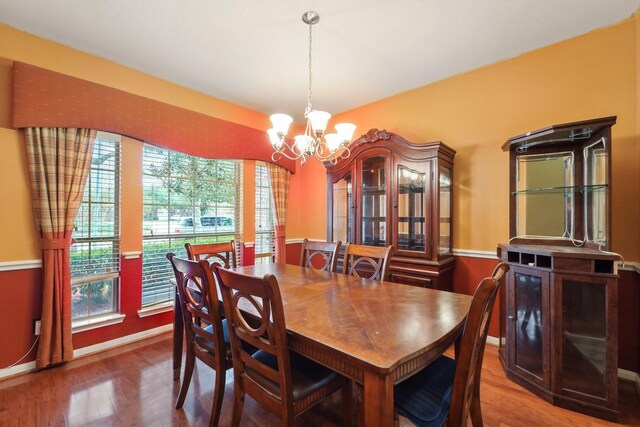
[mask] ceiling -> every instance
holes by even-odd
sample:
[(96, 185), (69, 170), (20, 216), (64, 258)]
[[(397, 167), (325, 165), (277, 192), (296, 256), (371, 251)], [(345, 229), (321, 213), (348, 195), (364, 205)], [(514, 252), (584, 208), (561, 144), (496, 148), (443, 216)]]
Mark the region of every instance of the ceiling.
[(286, 112), (301, 123), (307, 95), (308, 27), (300, 20), (303, 13), (312, 9), (320, 14), (320, 22), (313, 27), (313, 108), (337, 113), (454, 75), (505, 59), (618, 22), (631, 16), (640, 5), (640, 0), (329, 0), (320, 1), (278, 0), (0, 0), (0, 21), (18, 29), (79, 49), (187, 87), (265, 113)]

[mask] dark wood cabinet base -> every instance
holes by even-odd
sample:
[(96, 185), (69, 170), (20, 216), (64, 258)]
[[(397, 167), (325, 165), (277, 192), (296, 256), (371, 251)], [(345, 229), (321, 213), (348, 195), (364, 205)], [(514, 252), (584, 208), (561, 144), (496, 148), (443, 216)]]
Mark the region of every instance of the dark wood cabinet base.
[(455, 266), (455, 256), (439, 262), (429, 262), (413, 258), (399, 257), (392, 257), (390, 267), (391, 275), (390, 280), (394, 282), (415, 286), (447, 291), (451, 292), (453, 289), (453, 273)]
[(509, 369), (505, 362), (504, 353), (501, 349), (499, 353), (500, 361), (508, 379), (523, 387), (538, 397), (555, 406), (582, 413), (602, 419), (614, 422), (618, 422), (620, 413), (616, 410), (593, 405), (563, 396), (554, 393), (528, 380), (517, 373)]

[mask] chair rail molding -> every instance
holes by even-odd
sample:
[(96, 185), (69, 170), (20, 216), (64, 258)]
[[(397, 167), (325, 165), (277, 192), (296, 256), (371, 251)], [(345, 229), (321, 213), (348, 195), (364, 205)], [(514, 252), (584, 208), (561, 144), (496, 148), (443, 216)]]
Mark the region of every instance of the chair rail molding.
[(128, 260), (131, 259), (137, 259), (141, 257), (142, 253), (141, 251), (130, 251), (126, 252), (122, 252), (121, 255), (123, 258)]
[(0, 262), (0, 272), (5, 271), (10, 271), (32, 269), (37, 269), (42, 268), (42, 261), (38, 259), (36, 260), (24, 260), (10, 261)]
[(454, 248), (452, 251), (454, 256), (466, 257), (479, 258), (489, 259), (493, 259), (498, 260), (497, 256), (496, 251), (486, 251), (467, 249), (458, 249)]

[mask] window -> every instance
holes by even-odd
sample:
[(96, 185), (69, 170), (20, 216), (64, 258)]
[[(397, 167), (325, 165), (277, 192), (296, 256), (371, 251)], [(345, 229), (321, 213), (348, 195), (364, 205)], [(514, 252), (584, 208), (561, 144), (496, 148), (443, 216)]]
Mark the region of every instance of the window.
[(241, 203), (242, 171), (241, 163), (233, 160), (218, 160), (201, 158), (160, 148), (145, 143), (143, 155), (143, 268), (142, 307), (173, 300), (174, 290), (169, 279), (174, 276), (165, 253), (172, 252), (186, 258), (185, 243), (212, 243), (239, 240)]
[(256, 162), (255, 185), (256, 194), (255, 237), (255, 264), (269, 263), (273, 262), (274, 248), (274, 224), (273, 207), (270, 184), (266, 164), (263, 162)]
[(120, 237), (120, 193), (121, 165), (120, 136), (102, 132), (98, 132), (93, 148), (90, 173), (88, 177), (81, 205), (75, 221), (73, 237), (77, 241), (70, 247), (72, 316), (74, 321), (118, 311), (118, 292)]

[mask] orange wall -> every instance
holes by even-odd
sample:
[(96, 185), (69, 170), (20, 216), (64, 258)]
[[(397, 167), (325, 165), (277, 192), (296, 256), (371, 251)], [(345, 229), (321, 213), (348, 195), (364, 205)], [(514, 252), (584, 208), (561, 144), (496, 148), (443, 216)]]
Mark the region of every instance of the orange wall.
[[(414, 142), (441, 140), (455, 149), (454, 248), (493, 251), (498, 243), (508, 240), (508, 154), (501, 151), (500, 146), (509, 137), (549, 125), (612, 115), (618, 115), (618, 122), (613, 128), (613, 249), (629, 260), (640, 260), (640, 230), (638, 125), (637, 94), (638, 69), (636, 60), (637, 46), (636, 17), (613, 26), (531, 52), (512, 59), (459, 75), (351, 110), (339, 115), (331, 120), (355, 122), (361, 134), (373, 127), (395, 132)], [(326, 183), (308, 178), (306, 166), (301, 171), (302, 180), (313, 186), (307, 188), (307, 194), (317, 194), (317, 203), (307, 205), (305, 214), (316, 224), (323, 223)], [(314, 226), (313, 235), (325, 235), (320, 226)]]

